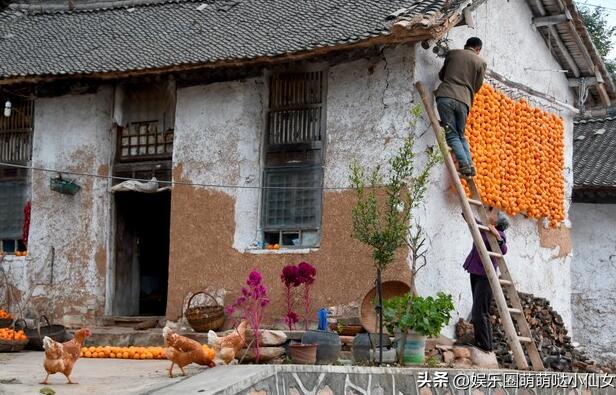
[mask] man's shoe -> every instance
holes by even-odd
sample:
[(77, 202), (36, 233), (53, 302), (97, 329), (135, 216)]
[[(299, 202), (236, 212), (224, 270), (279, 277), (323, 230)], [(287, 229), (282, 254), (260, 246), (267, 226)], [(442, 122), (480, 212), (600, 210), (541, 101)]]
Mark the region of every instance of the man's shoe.
[(465, 177), (472, 177), (473, 175), (471, 166), (467, 165), (462, 165), (461, 167), (460, 165), (459, 172), (460, 174)]

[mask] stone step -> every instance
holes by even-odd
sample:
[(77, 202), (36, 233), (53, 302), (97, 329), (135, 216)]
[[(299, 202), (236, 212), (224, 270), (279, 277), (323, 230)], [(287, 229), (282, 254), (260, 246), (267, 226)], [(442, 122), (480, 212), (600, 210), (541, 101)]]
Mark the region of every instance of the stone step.
[(164, 324), (166, 320), (164, 316), (104, 316), (102, 320), (104, 326), (112, 327), (116, 327), (120, 326), (125, 327), (134, 327), (134, 326), (145, 322), (154, 321), (158, 321)]
[[(128, 327), (118, 327), (120, 326), (108, 327), (91, 327), (92, 336), (87, 339), (86, 346), (110, 346), (121, 347), (134, 345), (135, 346), (163, 346), (162, 328), (156, 328), (144, 330), (138, 330)], [(203, 344), (207, 344), (208, 340), (208, 333), (188, 332), (184, 332), (180, 331), (179, 334), (197, 341)], [(295, 331), (291, 332), (283, 331), (286, 335), (288, 340), (300, 340), (303, 333), (302, 331)], [(217, 333), (222, 336), (222, 332)]]

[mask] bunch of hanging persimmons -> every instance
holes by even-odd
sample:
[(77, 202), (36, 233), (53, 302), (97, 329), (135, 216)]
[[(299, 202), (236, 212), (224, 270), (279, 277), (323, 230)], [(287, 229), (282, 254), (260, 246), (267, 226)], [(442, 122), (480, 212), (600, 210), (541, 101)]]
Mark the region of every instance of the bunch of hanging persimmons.
[[(562, 118), (530, 106), (524, 99), (516, 101), (485, 83), (476, 96), (467, 121), (466, 132), (477, 173), (474, 179), (484, 202), (488, 205), (502, 209), (510, 215), (524, 214), (529, 217), (540, 219), (547, 218), (551, 227), (556, 227), (564, 221), (564, 123)], [(466, 192), (470, 196), (469, 188), (464, 181)]]

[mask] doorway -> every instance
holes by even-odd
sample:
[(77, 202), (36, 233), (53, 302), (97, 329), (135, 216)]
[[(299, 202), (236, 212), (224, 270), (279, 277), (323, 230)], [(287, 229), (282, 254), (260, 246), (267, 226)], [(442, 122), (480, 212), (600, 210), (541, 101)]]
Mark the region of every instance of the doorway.
[(166, 311), (169, 263), (169, 244), (170, 222), (171, 191), (163, 191), (155, 193), (123, 192), (115, 192), (116, 221), (115, 244), (115, 285), (113, 303), (113, 314), (117, 316), (164, 316)]

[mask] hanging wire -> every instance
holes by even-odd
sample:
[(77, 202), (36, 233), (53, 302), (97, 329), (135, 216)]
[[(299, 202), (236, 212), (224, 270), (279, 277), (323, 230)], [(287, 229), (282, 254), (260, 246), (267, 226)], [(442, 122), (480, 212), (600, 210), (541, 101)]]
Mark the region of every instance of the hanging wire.
[(509, 97), (517, 101), (523, 98), (532, 105), (560, 114), (567, 108), (549, 100), (532, 95), (521, 90), (510, 86), (500, 81), (486, 75), (485, 79), (490, 85), (504, 93)]
[[(208, 183), (200, 183), (177, 181), (156, 180), (159, 184), (163, 184), (168, 186), (177, 185), (203, 187), (209, 188), (232, 189), (248, 189), (271, 190), (355, 190), (358, 188), (352, 187), (337, 187), (309, 186), (303, 187), (281, 186), (261, 186), (239, 185)], [(20, 165), (12, 163), (0, 162), (0, 167), (5, 167), (26, 169), (34, 171), (53, 173), (57, 173), (63, 175), (67, 175), (91, 177), (102, 179), (126, 181), (151, 182), (153, 179), (134, 178), (117, 176), (101, 175), (93, 173), (63, 170), (32, 166)], [(375, 186), (367, 186), (364, 188), (381, 188), (385, 185), (377, 185)]]

